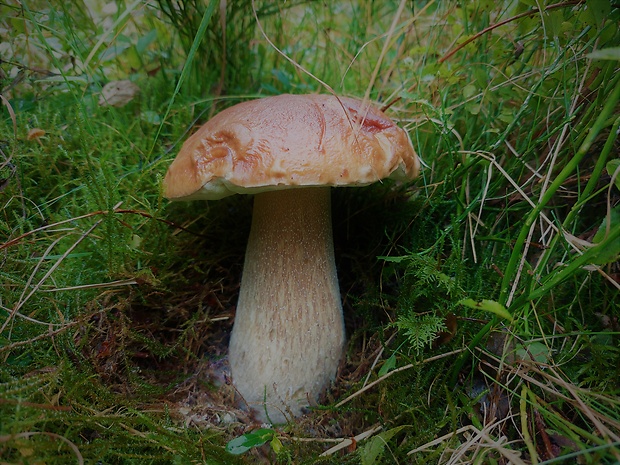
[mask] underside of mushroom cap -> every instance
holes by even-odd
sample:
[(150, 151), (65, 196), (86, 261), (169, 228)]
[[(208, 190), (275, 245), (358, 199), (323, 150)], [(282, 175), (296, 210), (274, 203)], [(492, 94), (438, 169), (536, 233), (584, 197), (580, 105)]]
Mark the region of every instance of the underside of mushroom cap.
[(169, 168), (164, 180), (164, 195), (173, 200), (218, 199), (237, 193), (253, 194), (271, 190), (318, 186), (355, 186), (366, 185), (388, 177), (413, 180), (419, 171), (419, 162), (407, 134), (380, 111), (355, 99), (325, 95), (289, 95), (285, 94), (241, 103), (222, 111), (205, 124), (185, 142), (177, 157)]

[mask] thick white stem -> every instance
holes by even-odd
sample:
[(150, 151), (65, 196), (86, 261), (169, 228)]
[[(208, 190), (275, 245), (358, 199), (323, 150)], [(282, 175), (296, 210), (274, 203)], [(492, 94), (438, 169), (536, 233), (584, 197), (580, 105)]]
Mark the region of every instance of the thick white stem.
[(344, 324), (333, 249), (329, 188), (300, 188), (263, 193), (255, 195), (253, 218), (246, 254), (239, 299), (230, 344), (229, 358), (234, 385), (246, 402), (258, 412), (259, 418), (277, 423), (283, 422), (288, 416), (300, 414), (309, 403), (313, 403), (334, 378), (343, 353), (344, 341)]

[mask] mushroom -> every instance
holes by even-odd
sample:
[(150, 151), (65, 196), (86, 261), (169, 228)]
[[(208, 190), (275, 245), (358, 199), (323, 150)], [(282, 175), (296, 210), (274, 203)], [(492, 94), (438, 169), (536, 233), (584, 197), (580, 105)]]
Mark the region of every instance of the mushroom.
[(237, 193), (254, 194), (253, 217), (247, 246), (239, 296), (229, 350), (232, 383), (245, 402), (256, 411), (258, 419), (277, 423), (301, 414), (307, 406), (313, 404), (334, 378), (343, 355), (345, 335), (341, 301), (334, 257), (330, 205), (330, 186), (364, 186), (388, 177), (409, 180), (417, 175), (419, 162), (407, 134), (380, 111), (358, 100), (330, 95), (280, 95), (241, 103), (220, 112), (188, 139), (169, 168), (164, 180), (164, 195), (171, 200), (218, 199)]
[(26, 135), (27, 140), (36, 140), (39, 145), (43, 146), (41, 139), (46, 133), (46, 131), (42, 129), (38, 128), (33, 128), (28, 131), (27, 136)]

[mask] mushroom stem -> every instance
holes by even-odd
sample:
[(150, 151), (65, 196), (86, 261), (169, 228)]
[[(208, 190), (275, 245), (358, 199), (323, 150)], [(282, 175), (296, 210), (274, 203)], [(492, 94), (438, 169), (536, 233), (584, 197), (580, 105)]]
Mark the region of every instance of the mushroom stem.
[(288, 416), (301, 414), (304, 407), (315, 402), (321, 393), (335, 377), (344, 347), (344, 325), (333, 248), (329, 187), (312, 187), (266, 192), (255, 195), (252, 225), (247, 247), (240, 292), (230, 344), (229, 357), (233, 382), (238, 391), (250, 407), (257, 409), (259, 418), (276, 423), (284, 422)]

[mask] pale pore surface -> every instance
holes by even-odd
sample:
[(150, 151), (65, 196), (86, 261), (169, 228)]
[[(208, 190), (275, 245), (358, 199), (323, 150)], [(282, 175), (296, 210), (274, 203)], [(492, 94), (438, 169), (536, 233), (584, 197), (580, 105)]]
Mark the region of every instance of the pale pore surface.
[(299, 415), (303, 407), (314, 401), (335, 377), (344, 347), (344, 325), (333, 250), (329, 188), (304, 188), (256, 194), (254, 201), (253, 221), (247, 248), (240, 293), (230, 344), (229, 354), (233, 383), (246, 402), (257, 411), (261, 419), (267, 420), (262, 404), (266, 396), (269, 419), (277, 424), (286, 420), (285, 416)]

